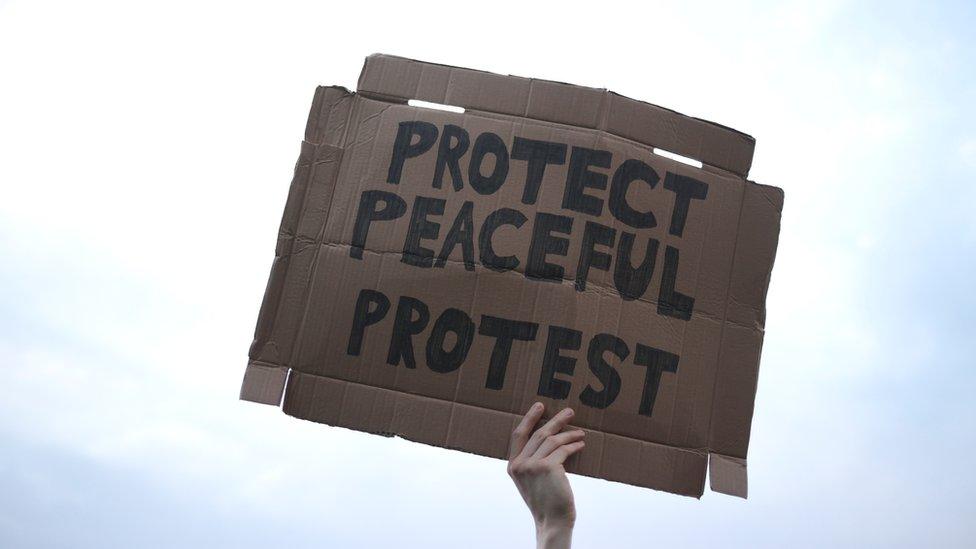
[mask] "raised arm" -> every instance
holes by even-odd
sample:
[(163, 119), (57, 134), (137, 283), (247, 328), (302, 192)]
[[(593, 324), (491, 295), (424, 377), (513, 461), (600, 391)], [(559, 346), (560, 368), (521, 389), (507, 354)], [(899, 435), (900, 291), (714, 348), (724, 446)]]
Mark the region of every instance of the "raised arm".
[(565, 430), (574, 414), (572, 409), (564, 409), (540, 427), (536, 427), (544, 412), (544, 404), (534, 403), (512, 434), (508, 471), (535, 519), (538, 549), (566, 549), (570, 547), (573, 528), (576, 516), (573, 494), (563, 465), (566, 459), (584, 448), (584, 432), (580, 430)]

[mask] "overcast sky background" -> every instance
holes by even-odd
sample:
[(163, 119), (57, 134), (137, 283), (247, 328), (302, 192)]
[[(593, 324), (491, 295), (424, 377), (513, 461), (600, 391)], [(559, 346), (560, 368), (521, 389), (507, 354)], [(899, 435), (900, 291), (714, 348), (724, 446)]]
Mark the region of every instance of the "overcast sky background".
[(976, 403), (976, 5), (972, 2), (717, 2), (696, 7), (637, 3), (629, 8), (610, 3), (448, 3), (423, 9), (412, 3), (327, 2), (0, 2), (0, 547), (531, 547), (533, 524), (500, 461), (299, 421), (271, 408), (236, 400), (249, 342), (273, 256), (277, 228), (315, 85), (354, 86), (365, 55), (375, 52), (601, 87), (741, 129), (759, 140), (751, 179), (786, 189), (780, 246), (768, 298), (767, 328), (749, 457), (750, 500), (706, 492), (701, 501), (573, 475), (579, 513), (576, 547), (731, 546), (972, 546), (976, 531)]

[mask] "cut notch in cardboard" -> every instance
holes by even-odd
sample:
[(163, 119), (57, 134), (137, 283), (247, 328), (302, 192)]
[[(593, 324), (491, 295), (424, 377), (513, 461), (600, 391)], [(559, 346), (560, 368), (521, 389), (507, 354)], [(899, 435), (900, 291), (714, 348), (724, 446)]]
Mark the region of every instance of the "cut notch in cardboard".
[(465, 108), (453, 105), (447, 105), (419, 100), (411, 99), (406, 102), (410, 106), (439, 110), (461, 114), (465, 113)]
[[(588, 432), (587, 449), (568, 465), (569, 471), (699, 497), (710, 457), (712, 490), (746, 497), (745, 463), (763, 332), (765, 295), (776, 247), (783, 191), (746, 181), (755, 141), (740, 132), (601, 90), (375, 55), (367, 58), (356, 94), (337, 87), (317, 89), (281, 225), (275, 259), (259, 317), (241, 398), (278, 405), (296, 417), (504, 458), (511, 428), (532, 401), (543, 400), (551, 413), (568, 405), (578, 410), (574, 422)], [(464, 108), (464, 113), (409, 107), (411, 99)], [(702, 161), (700, 169), (657, 154), (655, 148)]]

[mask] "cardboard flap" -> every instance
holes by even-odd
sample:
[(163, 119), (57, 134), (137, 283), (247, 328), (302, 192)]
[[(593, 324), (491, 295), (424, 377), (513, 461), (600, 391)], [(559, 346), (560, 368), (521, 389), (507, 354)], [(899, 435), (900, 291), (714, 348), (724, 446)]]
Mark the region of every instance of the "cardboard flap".
[(418, 61), (381, 54), (375, 54), (367, 58), (358, 83), (358, 92), (369, 97), (402, 102), (413, 99), (600, 130), (688, 157), (744, 177), (748, 175), (755, 145), (755, 138), (730, 128), (604, 90), (544, 80), (502, 75), (481, 71)]
[(729, 456), (747, 457), (765, 323), (765, 300), (778, 241), (778, 232), (783, 204), (783, 194), (780, 189), (748, 182), (745, 187), (740, 210), (739, 233), (736, 243), (726, 309), (726, 322), (722, 329), (719, 358), (714, 389), (709, 444), (710, 450)]
[[(500, 459), (507, 459), (511, 433), (521, 419), (521, 415), (370, 386), (359, 383), (302, 373), (296, 370), (291, 372), (282, 406), (285, 413), (303, 419), (388, 436), (397, 436), (416, 442), (465, 451)], [(572, 457), (566, 463), (567, 472), (662, 490), (699, 499), (703, 495), (707, 463), (704, 452), (663, 445), (584, 428), (588, 451)]]
[(240, 393), (240, 399), (248, 401), (277, 406), (281, 403), (286, 381), (288, 374), (288, 368), (270, 365), (264, 365), (251, 360), (246, 369)]
[(733, 457), (712, 453), (709, 460), (709, 471), (710, 487), (712, 491), (743, 498), (747, 498), (748, 487), (747, 482), (747, 465), (745, 459)]

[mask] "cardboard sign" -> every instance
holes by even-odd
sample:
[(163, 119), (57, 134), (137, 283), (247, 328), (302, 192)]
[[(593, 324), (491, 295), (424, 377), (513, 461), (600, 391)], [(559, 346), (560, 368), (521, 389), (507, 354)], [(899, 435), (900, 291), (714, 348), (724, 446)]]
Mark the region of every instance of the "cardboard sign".
[[(241, 393), (243, 399), (278, 405), (295, 417), (505, 459), (511, 431), (530, 404), (541, 399), (551, 414), (568, 405), (577, 411), (573, 424), (587, 431), (587, 448), (567, 464), (571, 472), (699, 497), (710, 460), (712, 490), (746, 496), (746, 458), (764, 324), (764, 301), (776, 248), (783, 197), (782, 190), (746, 181), (755, 140), (737, 131), (602, 90), (374, 55), (367, 59), (355, 94), (337, 86), (317, 89), (284, 213), (276, 253)], [(411, 99), (464, 108), (463, 114), (407, 105)], [(700, 161), (700, 168), (661, 155), (657, 148)]]

